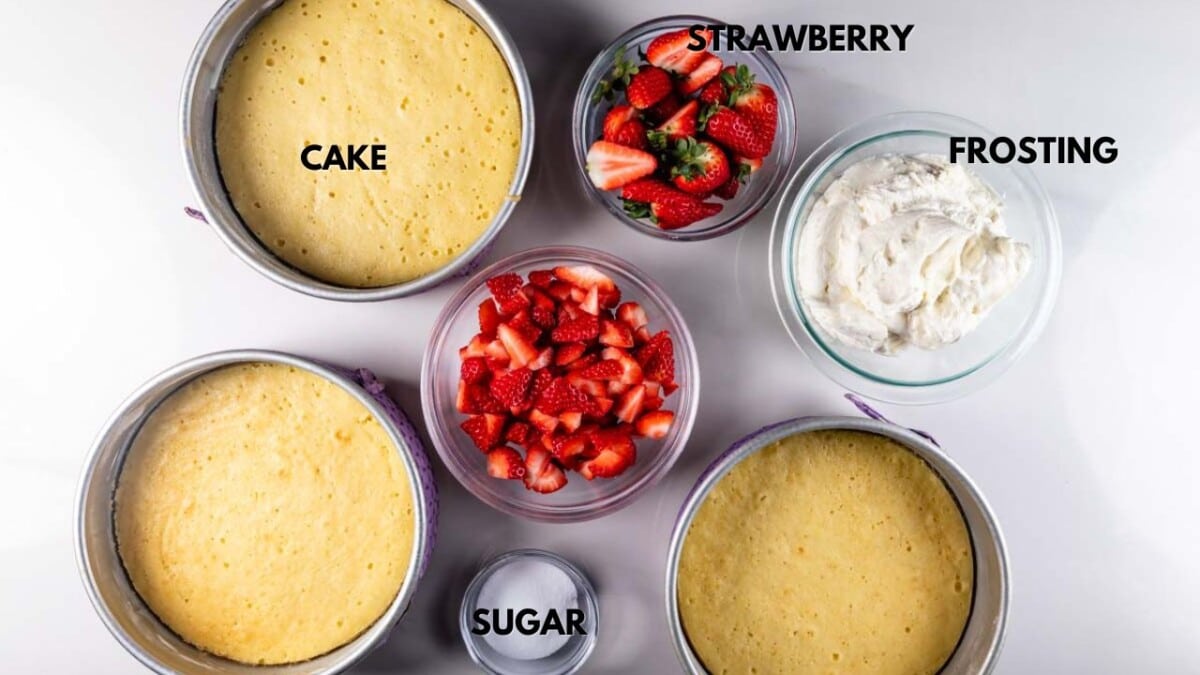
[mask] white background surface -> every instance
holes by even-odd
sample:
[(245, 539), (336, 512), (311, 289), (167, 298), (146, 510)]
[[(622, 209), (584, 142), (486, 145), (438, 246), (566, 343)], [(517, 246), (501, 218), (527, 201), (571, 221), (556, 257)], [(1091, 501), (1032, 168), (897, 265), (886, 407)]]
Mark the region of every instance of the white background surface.
[[(916, 24), (907, 54), (800, 54), (781, 57), (797, 99), (801, 155), (847, 124), (899, 109), (929, 109), (961, 114), (1005, 135), (1113, 135), (1121, 157), (1110, 166), (1037, 167), (1059, 210), (1065, 248), (1064, 278), (1056, 314), (1036, 347), (995, 385), (954, 403), (915, 409), (880, 406), (897, 421), (933, 432), (988, 496), (1008, 536), (1014, 585), (1009, 632), (998, 673), (1200, 673), (1200, 452), (1195, 439), (1200, 228), (1193, 205), (1200, 190), (1200, 88), (1196, 88), (1198, 5), (1185, 2), (1102, 3), (1064, 0), (993, 3), (888, 0), (723, 2), (491, 0), (526, 59), (536, 93), (538, 145), (529, 187), (493, 256), (549, 242), (592, 245), (626, 256), (661, 282), (688, 318), (698, 346), (704, 381), (699, 419), (691, 444), (666, 480), (625, 511), (594, 522), (565, 526), (531, 525), (488, 510), (438, 468), (443, 497), (440, 545), (408, 616), (359, 672), (471, 672), (452, 623), (460, 592), (475, 565), (493, 554), (521, 546), (545, 546), (586, 566), (602, 592), (600, 645), (585, 672), (673, 672), (661, 592), (667, 536), (682, 498), (703, 467), (734, 439), (766, 423), (801, 414), (852, 414), (851, 408), (790, 342), (769, 300), (765, 278), (768, 211), (738, 234), (691, 246), (655, 241), (624, 228), (585, 198), (568, 160), (569, 106), (581, 72), (604, 43), (632, 24), (662, 14), (696, 12), (736, 22), (891, 22)], [(177, 95), (189, 50), (218, 3), (212, 0), (95, 2), (5, 0), (0, 28), (0, 347), (0, 670), (17, 673), (129, 673), (140, 669), (106, 632), (85, 598), (73, 561), (71, 509), (76, 478), (92, 436), (119, 401), (157, 370), (198, 353), (233, 347), (272, 347), (373, 368), (418, 420), (418, 363), (433, 319), (453, 289), (365, 307), (310, 299), (271, 284), (229, 254), (209, 230), (181, 214), (192, 199), (178, 149)]]

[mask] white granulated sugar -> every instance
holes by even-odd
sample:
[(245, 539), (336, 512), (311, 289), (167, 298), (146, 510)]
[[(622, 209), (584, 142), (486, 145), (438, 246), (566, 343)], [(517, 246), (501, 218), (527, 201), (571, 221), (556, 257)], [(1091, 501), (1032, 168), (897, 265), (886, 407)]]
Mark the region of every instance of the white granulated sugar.
[[(484, 583), (475, 607), (499, 610), (502, 616), (510, 609), (515, 613), (524, 609), (536, 610), (538, 621), (544, 620), (549, 610), (556, 610), (561, 620), (566, 622), (566, 610), (579, 608), (577, 586), (564, 571), (552, 563), (536, 559), (521, 559), (510, 563), (495, 571)], [(520, 660), (535, 660), (547, 657), (562, 647), (569, 639), (568, 635), (552, 632), (545, 635), (524, 635), (515, 629), (507, 635), (498, 635), (493, 631), (483, 636), (488, 645), (509, 658)]]

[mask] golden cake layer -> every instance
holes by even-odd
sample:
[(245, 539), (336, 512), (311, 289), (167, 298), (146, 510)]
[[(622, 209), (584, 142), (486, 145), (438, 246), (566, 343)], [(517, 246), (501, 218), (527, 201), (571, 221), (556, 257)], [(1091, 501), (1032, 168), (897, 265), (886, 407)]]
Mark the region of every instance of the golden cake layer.
[(678, 598), (681, 617), (690, 644), (707, 669), (714, 674), (857, 673), (876, 675), (935, 674), (954, 651), (970, 612), (973, 589), (973, 556), (969, 535), (957, 503), (934, 471), (901, 444), (878, 435), (852, 431), (818, 431), (795, 435), (769, 445), (741, 461), (710, 490), (686, 534), (679, 567)]
[[(442, 0), (286, 0), (253, 27), (228, 64), (222, 78), (216, 111), (216, 148), (222, 177), (238, 214), (254, 234), (280, 258), (313, 277), (346, 287), (375, 287), (407, 282), (440, 269), (480, 237), (509, 196), (519, 156), (521, 115), (517, 93), (506, 63), (488, 35), (462, 11)], [(301, 162), (302, 150), (313, 143), (325, 148), (310, 158), (321, 163), (330, 145), (386, 145), (385, 170), (308, 170)]]
[(160, 405), (137, 434), (120, 474), (115, 499), (115, 523), (119, 555), (135, 589), (154, 614), (183, 640), (203, 650), (244, 663), (275, 664), (308, 660), (352, 640), (384, 613), (397, 594), (410, 566), (415, 526), (410, 477), (386, 430), (364, 405), (339, 386), (306, 371), (275, 363), (225, 367), (189, 382)]

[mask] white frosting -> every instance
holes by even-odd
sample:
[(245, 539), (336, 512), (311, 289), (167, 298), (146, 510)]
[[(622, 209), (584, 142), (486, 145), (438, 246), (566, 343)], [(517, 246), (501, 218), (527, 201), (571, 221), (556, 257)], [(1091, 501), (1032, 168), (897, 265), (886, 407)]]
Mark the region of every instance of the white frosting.
[(939, 155), (886, 155), (871, 157), (855, 163), (830, 184), (813, 207), (801, 231), (796, 268), (800, 294), (813, 321), (841, 343), (890, 355), (909, 345), (932, 351), (954, 342), (975, 329), (993, 307), (1019, 284), (1031, 265), (1030, 247), (1005, 236), (1001, 198), (975, 174)]

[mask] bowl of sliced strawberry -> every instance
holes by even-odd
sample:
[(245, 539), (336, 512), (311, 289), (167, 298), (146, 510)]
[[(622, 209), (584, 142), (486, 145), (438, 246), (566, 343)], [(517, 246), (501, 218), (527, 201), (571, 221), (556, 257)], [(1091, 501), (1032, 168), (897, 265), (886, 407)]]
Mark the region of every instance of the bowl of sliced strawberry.
[(641, 232), (670, 240), (701, 240), (726, 234), (749, 222), (778, 191), (795, 155), (795, 111), (786, 78), (767, 51), (693, 51), (692, 27), (719, 24), (716, 20), (693, 16), (671, 16), (638, 25), (616, 39), (593, 60), (578, 91), (573, 110), (573, 146), (585, 190), (621, 221)]
[(449, 301), (436, 323), (422, 365), (422, 404), (433, 445), (447, 467), (471, 494), (501, 511), (545, 521), (568, 522), (598, 517), (624, 506), (666, 474), (688, 440), (697, 410), (699, 379), (695, 349), (684, 319), (660, 287), (638, 269), (612, 255), (585, 248), (556, 247), (534, 249), (513, 255), (479, 272)]

